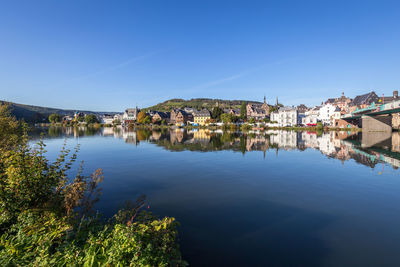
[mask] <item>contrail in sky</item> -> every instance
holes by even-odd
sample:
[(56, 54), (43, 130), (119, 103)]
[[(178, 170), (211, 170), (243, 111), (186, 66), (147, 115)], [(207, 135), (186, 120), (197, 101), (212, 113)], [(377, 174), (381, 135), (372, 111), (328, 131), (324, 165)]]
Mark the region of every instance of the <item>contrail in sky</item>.
[(157, 54), (162, 50), (155, 50), (157, 51), (150, 52), (146, 54), (139, 56), (131, 58), (125, 61), (118, 64), (107, 67), (98, 71), (82, 75), (56, 84), (55, 87), (59, 87), (66, 83), (77, 81), (85, 80), (85, 79), (93, 77), (112, 71), (122, 68), (137, 61), (139, 61), (148, 58)]
[(207, 88), (224, 83), (230, 81), (235, 80), (248, 75), (259, 70), (268, 66), (282, 64), (288, 61), (293, 59), (294, 58), (290, 59), (285, 59), (278, 61), (266, 64), (250, 69), (246, 70), (234, 75), (216, 80), (202, 84), (199, 85), (191, 88), (189, 90), (193, 91), (199, 89), (203, 89)]

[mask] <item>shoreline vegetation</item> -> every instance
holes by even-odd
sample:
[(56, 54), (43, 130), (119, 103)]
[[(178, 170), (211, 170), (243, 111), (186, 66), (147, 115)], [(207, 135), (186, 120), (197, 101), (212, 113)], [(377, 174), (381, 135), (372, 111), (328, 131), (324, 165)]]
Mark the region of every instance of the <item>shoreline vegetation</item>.
[(95, 203), (99, 200), (101, 193), (100, 185), (103, 179), (103, 174), (100, 168), (88, 176), (83, 175), (83, 164), (82, 162), (74, 178), (69, 176), (71, 168), (77, 160), (79, 145), (72, 153), (65, 142), (57, 159), (51, 163), (46, 157), (46, 144), (41, 140), (35, 145), (30, 145), (28, 139), (28, 125), (11, 116), (7, 106), (0, 104), (0, 266), (187, 266), (186, 262), (182, 260), (178, 244), (177, 222), (171, 217), (158, 218), (145, 209), (146, 205), (145, 197), (141, 196), (135, 201), (128, 203), (110, 219), (103, 218), (95, 209)]

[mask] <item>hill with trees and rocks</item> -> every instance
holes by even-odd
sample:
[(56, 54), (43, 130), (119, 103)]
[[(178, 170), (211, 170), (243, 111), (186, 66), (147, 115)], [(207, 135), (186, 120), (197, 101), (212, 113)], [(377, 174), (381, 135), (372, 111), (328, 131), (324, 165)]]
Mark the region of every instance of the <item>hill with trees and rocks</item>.
[(62, 109), (45, 107), (30, 105), (21, 104), (10, 102), (4, 101), (0, 101), (0, 103), (8, 105), (12, 115), (18, 119), (22, 119), (26, 122), (31, 123), (48, 122), (48, 119), (51, 114), (58, 114), (62, 116), (72, 115), (76, 112), (82, 112), (86, 114), (91, 114), (98, 115), (109, 114), (113, 115), (117, 112), (98, 112), (78, 110)]
[(176, 108), (182, 109), (186, 107), (190, 108), (194, 108), (198, 110), (205, 108), (210, 110), (216, 106), (223, 108), (240, 108), (242, 103), (258, 104), (262, 104), (262, 102), (243, 100), (224, 100), (220, 99), (198, 98), (194, 98), (189, 100), (179, 99), (171, 99), (163, 102), (156, 105), (145, 108), (144, 110), (154, 110), (166, 112)]

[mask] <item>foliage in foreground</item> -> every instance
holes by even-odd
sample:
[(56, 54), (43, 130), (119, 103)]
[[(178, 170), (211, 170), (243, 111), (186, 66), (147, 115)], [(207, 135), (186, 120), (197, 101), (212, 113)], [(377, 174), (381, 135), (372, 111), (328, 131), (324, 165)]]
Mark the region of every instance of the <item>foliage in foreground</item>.
[[(118, 212), (113, 218), (106, 222), (93, 212), (93, 205), (98, 199), (101, 192), (98, 187), (103, 177), (100, 169), (88, 177), (82, 175), (82, 166), (74, 179), (70, 179), (67, 174), (75, 160), (78, 149), (72, 154), (64, 146), (57, 160), (51, 164), (45, 156), (45, 143), (39, 142), (35, 148), (28, 145), (26, 134), (17, 139), (10, 133), (8, 142), (1, 142), (0, 171), (0, 266), (148, 266), (184, 266), (177, 243), (177, 222), (172, 218), (159, 219), (147, 212), (140, 211), (144, 204), (144, 196)], [(0, 106), (0, 125), (15, 125), (15, 120)]]

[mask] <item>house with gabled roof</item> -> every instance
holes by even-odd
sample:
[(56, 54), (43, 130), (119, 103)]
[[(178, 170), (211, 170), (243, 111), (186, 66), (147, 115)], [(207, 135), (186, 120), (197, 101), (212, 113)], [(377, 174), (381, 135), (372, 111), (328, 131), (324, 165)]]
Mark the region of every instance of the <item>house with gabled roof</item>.
[(380, 99), (377, 94), (373, 91), (372, 91), (369, 93), (365, 94), (356, 96), (351, 102), (350, 105), (350, 112), (354, 111), (357, 108), (364, 108), (372, 104), (373, 103), (379, 103), (379, 99)]
[(170, 119), (170, 113), (168, 112), (161, 112), (158, 111), (154, 112), (154, 113), (152, 117), (152, 121), (155, 122), (160, 121), (158, 122), (162, 121), (166, 121), (164, 122), (169, 123)]
[(264, 95), (264, 103), (262, 104), (247, 104), (246, 109), (247, 114), (246, 114), (248, 118), (253, 118), (257, 120), (263, 119), (270, 116), (270, 110), (269, 106), (266, 102), (266, 98)]
[(170, 114), (170, 123), (177, 125), (180, 125), (185, 124), (193, 119), (193, 117), (192, 115), (187, 113), (183, 110), (179, 109), (173, 109)]

